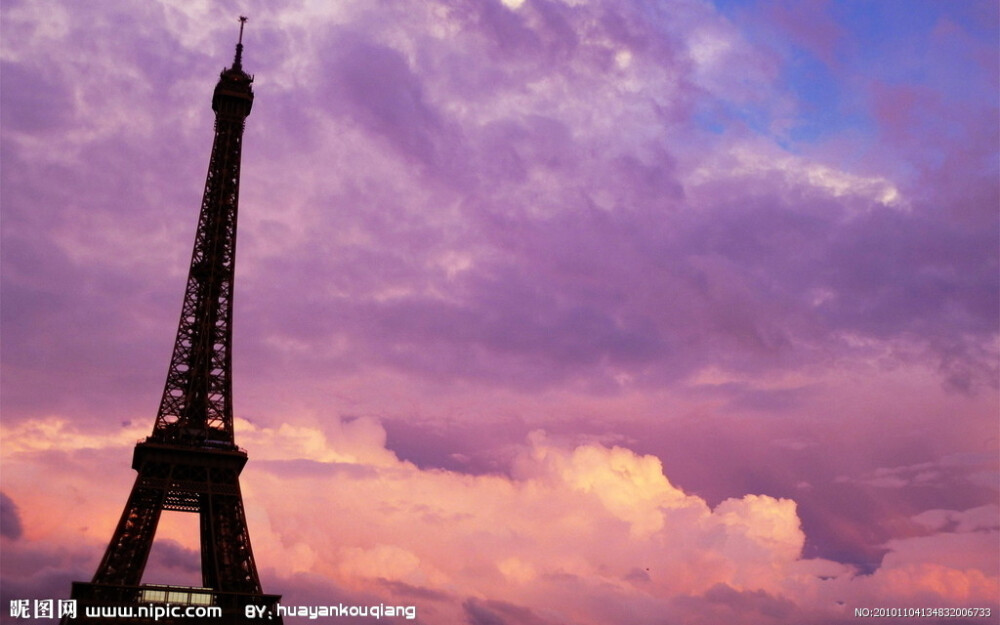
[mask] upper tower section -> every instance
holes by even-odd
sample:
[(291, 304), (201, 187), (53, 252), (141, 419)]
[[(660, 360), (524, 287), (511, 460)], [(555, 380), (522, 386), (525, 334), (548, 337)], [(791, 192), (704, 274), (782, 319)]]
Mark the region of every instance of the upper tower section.
[(253, 76), (244, 72), (242, 66), (242, 53), (243, 49), (242, 40), (244, 26), (247, 20), (246, 16), (240, 16), (240, 33), (232, 66), (223, 70), (213, 95), (212, 106), (218, 117), (245, 119), (250, 113), (254, 97), (252, 89)]
[(252, 77), (242, 70), (242, 33), (246, 17), (240, 17), (240, 36), (233, 65), (222, 72), (212, 98), (215, 120), (214, 138), (179, 325), (164, 391), (152, 437), (153, 442), (199, 447), (234, 449), (231, 360), (234, 276), (242, 143), (245, 121), (253, 104)]

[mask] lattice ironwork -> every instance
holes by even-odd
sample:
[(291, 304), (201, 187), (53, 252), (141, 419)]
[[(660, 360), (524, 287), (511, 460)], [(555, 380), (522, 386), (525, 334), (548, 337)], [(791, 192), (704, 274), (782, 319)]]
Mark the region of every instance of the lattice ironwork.
[(251, 85), (253, 78), (242, 70), (242, 45), (240, 41), (232, 67), (222, 72), (213, 97), (212, 106), (216, 113), (215, 134), (179, 325), (153, 435), (157, 441), (199, 445), (207, 442), (234, 446), (231, 369), (232, 309), (241, 154), (244, 123), (252, 108), (253, 96)]
[[(119, 605), (136, 604), (161, 591), (140, 585), (162, 510), (196, 513), (200, 518), (202, 588), (191, 595), (226, 607), (226, 618), (219, 623), (246, 622), (241, 605), (274, 606), (279, 596), (262, 594), (238, 479), (248, 457), (234, 442), (231, 369), (232, 311), (240, 169), (244, 124), (253, 104), (252, 77), (242, 69), (242, 34), (246, 18), (240, 17), (240, 36), (233, 65), (223, 70), (211, 100), (215, 116), (215, 133), (181, 315), (162, 398), (151, 436), (136, 445), (132, 466), (139, 473), (113, 536), (91, 583), (74, 582), (72, 594), (85, 606), (113, 600)], [(282, 619), (271, 611), (266, 622), (280, 624)]]

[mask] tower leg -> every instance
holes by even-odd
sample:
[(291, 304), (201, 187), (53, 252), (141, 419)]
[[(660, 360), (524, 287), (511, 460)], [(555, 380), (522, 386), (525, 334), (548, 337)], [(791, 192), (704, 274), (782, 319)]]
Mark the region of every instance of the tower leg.
[(152, 486), (148, 477), (139, 475), (135, 483), (115, 532), (93, 579), (93, 583), (129, 586), (138, 586), (145, 568), (163, 506), (165, 488)]
[(236, 483), (236, 494), (211, 494), (206, 496), (201, 511), (202, 555), (203, 582), (205, 586), (232, 592), (258, 594), (262, 592), (252, 551), (241, 494)]

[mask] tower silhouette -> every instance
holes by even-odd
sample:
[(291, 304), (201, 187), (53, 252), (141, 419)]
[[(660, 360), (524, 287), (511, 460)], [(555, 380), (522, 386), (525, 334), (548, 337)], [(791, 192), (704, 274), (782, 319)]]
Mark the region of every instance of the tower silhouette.
[[(233, 285), (243, 125), (253, 105), (252, 76), (242, 70), (242, 37), (246, 17), (240, 17), (240, 34), (232, 66), (222, 71), (211, 102), (215, 115), (215, 134), (177, 334), (163, 394), (151, 436), (135, 445), (132, 467), (138, 474), (117, 527), (91, 582), (74, 582), (71, 596), (78, 601), (77, 617), (63, 622), (153, 622), (153, 611), (159, 609), (157, 623), (173, 622), (163, 608), (222, 608), (223, 617), (209, 619), (214, 623), (282, 622), (273, 609), (280, 596), (263, 594), (251, 546), (238, 478), (247, 461), (247, 454), (234, 444), (231, 367)], [(202, 588), (140, 584), (160, 517), (163, 510), (197, 513), (200, 519)], [(86, 607), (112, 607), (104, 618), (85, 618)], [(256, 606), (258, 618), (246, 618), (248, 604)], [(140, 607), (145, 608), (150, 618), (138, 617)], [(134, 618), (122, 618), (130, 606)], [(199, 622), (178, 617), (178, 622)]]

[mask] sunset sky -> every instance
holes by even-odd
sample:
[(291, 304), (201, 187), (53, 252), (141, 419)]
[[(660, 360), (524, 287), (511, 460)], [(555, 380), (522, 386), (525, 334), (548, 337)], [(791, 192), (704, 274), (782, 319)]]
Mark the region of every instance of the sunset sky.
[[(385, 602), (415, 606), (424, 625), (848, 624), (863, 607), (989, 607), (994, 621), (1000, 610), (1000, 480), (998, 426), (1000, 17), (995, 0), (449, 0), (3, 1), (0, 25), (2, 404), (0, 438), (0, 622), (9, 624), (10, 599), (67, 598), (71, 581), (91, 579), (132, 486), (131, 449), (151, 432), (173, 344), (212, 141), (211, 90), (233, 56), (241, 14), (248, 15), (243, 63), (257, 96), (244, 135), (234, 330), (236, 441), (251, 457), (240, 482), (264, 589), (291, 605)], [(199, 585), (196, 516), (166, 512), (144, 581)]]

